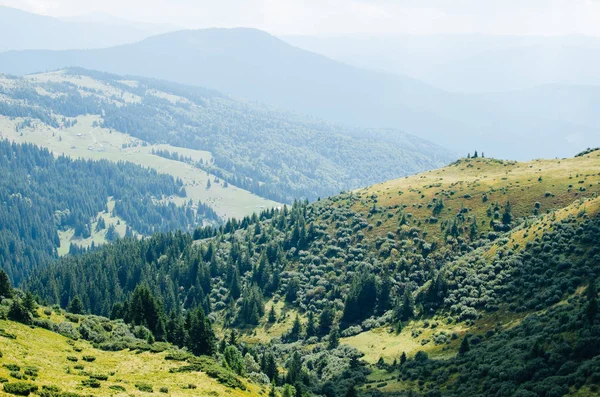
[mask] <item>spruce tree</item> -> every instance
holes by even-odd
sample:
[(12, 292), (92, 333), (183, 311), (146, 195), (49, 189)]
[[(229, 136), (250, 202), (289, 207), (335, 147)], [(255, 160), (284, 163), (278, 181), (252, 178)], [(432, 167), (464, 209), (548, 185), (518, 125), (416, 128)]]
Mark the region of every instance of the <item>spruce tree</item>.
[(469, 351), (470, 349), (470, 345), (468, 337), (466, 334), (462, 341), (458, 351), (459, 355), (463, 355)]
[(339, 345), (339, 329), (336, 325), (335, 328), (334, 326), (329, 334), (328, 346), (328, 350), (336, 349)]
[(73, 314), (82, 314), (84, 313), (84, 309), (83, 304), (79, 296), (75, 296), (70, 302), (68, 308), (67, 306), (67, 311)]
[(275, 323), (276, 321), (276, 314), (275, 310), (274, 305), (272, 305), (269, 312), (268, 318), (268, 322), (271, 323)]
[(308, 314), (307, 318), (308, 316), (306, 327), (306, 337), (309, 338), (315, 336), (317, 331), (316, 328), (315, 322), (314, 315), (312, 311), (309, 311)]
[(187, 334), (187, 340), (186, 345), (194, 355), (212, 355), (215, 351), (215, 338), (210, 321), (206, 317), (202, 308), (199, 306), (189, 314), (186, 322)]
[(12, 296), (12, 289), (10, 281), (8, 276), (6, 272), (2, 269), (0, 269), (0, 301), (2, 297), (7, 298), (11, 298)]
[(403, 352), (400, 358), (400, 365), (402, 365), (407, 361), (407, 357), (405, 352)]

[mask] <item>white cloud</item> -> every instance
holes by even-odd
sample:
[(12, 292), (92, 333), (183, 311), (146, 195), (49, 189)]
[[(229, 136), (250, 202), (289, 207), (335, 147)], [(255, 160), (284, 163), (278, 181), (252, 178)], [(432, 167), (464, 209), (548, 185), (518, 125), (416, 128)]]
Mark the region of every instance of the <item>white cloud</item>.
[(577, 34), (600, 35), (600, 1), (596, 0), (217, 0), (0, 0), (2, 4), (54, 16), (71, 16), (101, 11), (126, 19), (149, 22), (175, 24), (191, 28), (247, 26), (266, 30), (278, 34), (316, 34), (357, 33), (416, 33), (420, 34), (477, 32), (495, 34), (535, 34), (540, 35)]

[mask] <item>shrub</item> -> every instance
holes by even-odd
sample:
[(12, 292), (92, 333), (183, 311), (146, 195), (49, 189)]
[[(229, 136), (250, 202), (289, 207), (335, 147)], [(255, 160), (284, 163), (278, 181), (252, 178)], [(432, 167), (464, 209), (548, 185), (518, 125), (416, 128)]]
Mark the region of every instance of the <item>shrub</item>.
[(121, 392), (125, 392), (126, 390), (123, 386), (119, 385), (113, 385), (109, 386), (109, 389)]
[(136, 383), (135, 386), (137, 389), (143, 392), (147, 392), (152, 393), (153, 391), (153, 386), (147, 383), (143, 383), (143, 382), (141, 383)]
[(96, 358), (95, 356), (85, 355), (87, 356), (83, 356), (82, 359), (87, 362), (93, 362), (97, 359)]
[(77, 362), (78, 360), (78, 358), (74, 356), (67, 356), (67, 360), (74, 362)]
[(96, 379), (90, 377), (89, 379), (83, 380), (81, 382), (83, 386), (93, 388), (99, 388), (101, 387), (101, 383)]
[(2, 365), (10, 371), (20, 371), (21, 369), (19, 365), (7, 363), (7, 364)]
[(25, 382), (17, 382), (13, 383), (5, 383), (2, 390), (6, 393), (23, 396), (27, 396), (31, 393), (35, 392), (39, 389), (37, 386), (31, 383)]
[(161, 387), (159, 390), (160, 393), (165, 393), (165, 394), (169, 392), (169, 391), (168, 387)]
[(24, 372), (26, 375), (34, 377), (37, 377), (39, 369), (38, 368), (29, 366), (30, 367), (25, 367)]

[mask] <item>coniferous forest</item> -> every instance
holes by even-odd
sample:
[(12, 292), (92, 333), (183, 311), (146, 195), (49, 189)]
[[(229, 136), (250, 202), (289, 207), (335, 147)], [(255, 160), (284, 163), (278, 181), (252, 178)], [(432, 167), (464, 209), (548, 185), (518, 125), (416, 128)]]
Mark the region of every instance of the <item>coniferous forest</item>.
[[(92, 223), (101, 211), (108, 211), (107, 202), (110, 197), (115, 201), (114, 214), (123, 219), (132, 230), (144, 236), (154, 232), (189, 228), (206, 221), (211, 222), (218, 221), (216, 214), (201, 203), (196, 211), (190, 206), (178, 207), (173, 204), (160, 204), (154, 199), (172, 196), (185, 197), (186, 193), (180, 182), (169, 176), (128, 163), (121, 162), (73, 160), (63, 156), (55, 157), (47, 150), (28, 144), (14, 144), (4, 140), (0, 142), (0, 227), (0, 262), (12, 281), (17, 284), (27, 277), (34, 268), (57, 258), (57, 249), (60, 244), (58, 230), (74, 229), (74, 236), (85, 238), (92, 234)], [(102, 228), (102, 221), (98, 227)]]

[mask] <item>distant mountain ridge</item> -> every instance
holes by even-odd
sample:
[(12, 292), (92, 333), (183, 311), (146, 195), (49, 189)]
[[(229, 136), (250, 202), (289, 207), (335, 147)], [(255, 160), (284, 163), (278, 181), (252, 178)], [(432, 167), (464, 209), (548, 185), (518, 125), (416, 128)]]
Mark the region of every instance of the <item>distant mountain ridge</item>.
[(99, 48), (138, 41), (154, 34), (177, 29), (177, 27), (136, 23), (127, 21), (119, 22), (114, 18), (91, 16), (64, 18), (57, 18), (36, 14), (13, 8), (0, 6), (0, 51), (34, 49), (60, 50), (78, 48)]
[[(576, 120), (553, 118), (556, 112), (546, 106), (541, 114), (529, 113), (526, 101), (519, 107), (501, 106), (494, 97), (452, 94), (407, 77), (364, 70), (292, 46), (264, 32), (253, 29), (212, 29), (173, 32), (152, 37), (136, 43), (98, 50), (8, 52), (0, 55), (0, 73), (24, 74), (75, 66), (121, 74), (139, 75), (212, 88), (231, 95), (271, 104), (350, 126), (392, 128), (401, 129), (417, 136), (434, 141), (455, 151), (464, 151), (465, 143), (497, 157), (524, 159), (545, 156), (567, 156), (582, 149), (600, 138), (600, 128), (591, 120)], [(560, 94), (553, 90), (550, 96), (560, 99)], [(511, 101), (520, 102), (518, 94)]]

